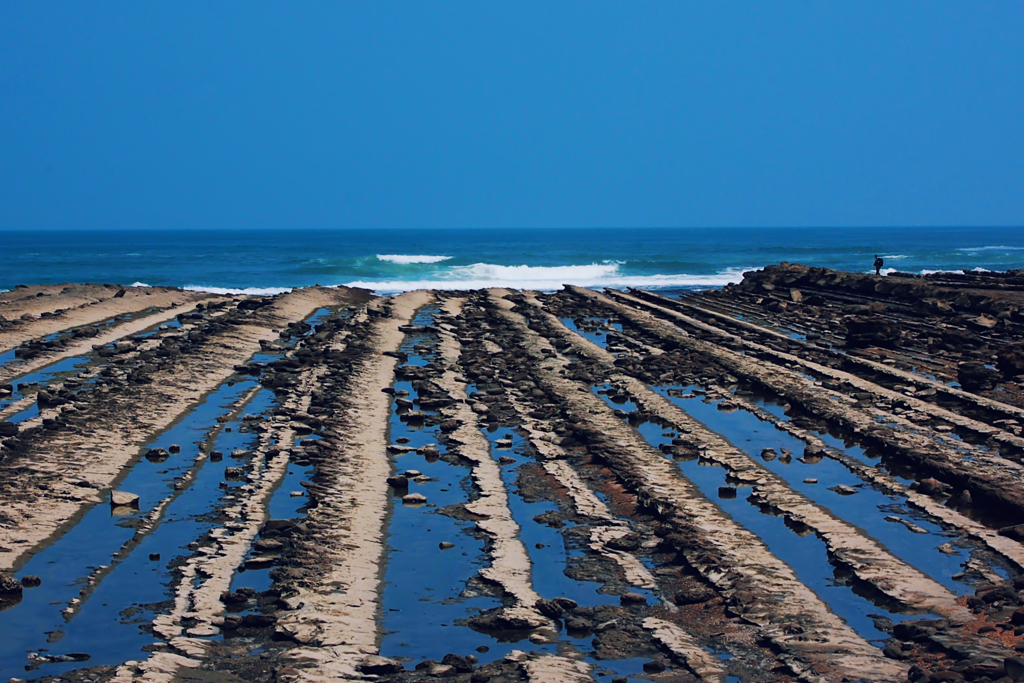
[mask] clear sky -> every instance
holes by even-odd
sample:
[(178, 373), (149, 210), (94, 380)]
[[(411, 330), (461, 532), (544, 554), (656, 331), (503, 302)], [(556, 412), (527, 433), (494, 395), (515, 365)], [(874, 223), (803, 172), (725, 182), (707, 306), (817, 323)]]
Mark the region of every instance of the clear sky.
[(0, 228), (328, 228), (394, 226), (556, 226), (1021, 225), (1024, 216), (1024, 2), (909, 2), (592, 2), (450, 2), (8, 2), (0, 3)]

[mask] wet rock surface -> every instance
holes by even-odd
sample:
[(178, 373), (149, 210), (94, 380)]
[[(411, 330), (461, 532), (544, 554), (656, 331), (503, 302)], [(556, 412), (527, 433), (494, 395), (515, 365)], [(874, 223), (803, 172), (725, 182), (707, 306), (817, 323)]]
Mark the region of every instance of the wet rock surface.
[[(7, 676), (76, 681), (191, 680), (575, 681), (1010, 680), (1024, 676), (1024, 434), (1021, 351), (1024, 280), (1020, 273), (876, 277), (783, 264), (747, 274), (739, 285), (670, 298), (656, 292), (514, 292), (420, 293), (390, 299), (346, 292), (322, 316), (309, 318), (326, 293), (199, 301), (170, 328), (105, 342), (85, 365), (38, 386), (0, 388), (40, 412), (15, 424), (0, 405), (2, 558), (0, 609), (31, 610), (55, 581), (20, 566), (50, 541), (30, 534), (35, 518), (52, 502), (61, 506), (48, 528), (58, 538), (97, 505), (134, 540), (92, 563), (81, 592), (63, 605), (72, 631), (75, 618), (136, 622), (151, 643), (129, 657), (108, 650), (75, 651), (56, 630)], [(213, 419), (208, 426), (248, 440), (221, 447), (181, 438), (144, 447), (164, 424), (146, 417), (164, 408), (168, 425), (196, 400), (182, 386), (246, 378), (274, 398), (263, 413)], [(166, 574), (163, 601), (139, 606), (129, 598), (99, 618), (104, 579), (136, 556)], [(147, 547), (164, 532), (163, 510), (201, 490), (214, 501), (201, 514), (208, 527), (174, 546)], [(89, 324), (60, 334), (61, 344), (24, 338), (18, 361), (48, 358), (108, 332)], [(121, 490), (118, 475), (132, 466), (176, 472), (155, 497), (148, 489)], [(400, 568), (422, 574), (420, 595), (388, 579)], [(111, 449), (110, 433), (125, 456), (95, 467)], [(135, 295), (113, 287), (105, 296), (120, 303)]]

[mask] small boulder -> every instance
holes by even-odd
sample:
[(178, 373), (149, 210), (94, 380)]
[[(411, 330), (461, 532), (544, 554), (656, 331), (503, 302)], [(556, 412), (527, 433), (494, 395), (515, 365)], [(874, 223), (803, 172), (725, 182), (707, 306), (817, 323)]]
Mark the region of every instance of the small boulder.
[(168, 459), (169, 455), (168, 451), (162, 448), (152, 448), (147, 451), (144, 457), (151, 462), (158, 463), (164, 462)]
[(242, 617), (241, 626), (248, 628), (263, 628), (274, 625), (277, 620), (276, 616), (264, 614), (247, 614)]
[(464, 673), (471, 672), (474, 668), (472, 663), (465, 657), (450, 653), (448, 653), (443, 658), (441, 662), (442, 665), (450, 666), (460, 673)]
[(1024, 658), (1014, 656), (1004, 659), (1004, 669), (1007, 676), (1017, 681), (1024, 679)]
[(280, 534), (289, 535), (298, 529), (295, 521), (284, 519), (271, 519), (264, 523), (260, 531), (260, 535), (265, 537)]
[(605, 544), (610, 549), (629, 552), (637, 550), (640, 546), (641, 538), (639, 534), (634, 533), (630, 533), (623, 536), (609, 539)]
[(555, 597), (552, 601), (566, 611), (570, 611), (574, 610), (578, 608), (578, 603), (570, 598), (562, 597)]
[(363, 674), (384, 675), (392, 674), (404, 671), (404, 667), (400, 662), (375, 655), (370, 655), (358, 667)]
[(229, 591), (221, 594), (219, 600), (225, 604), (243, 604), (249, 601), (250, 597), (240, 592), (233, 592)]
[(1024, 344), (1019, 343), (1004, 346), (998, 351), (996, 365), (1006, 379), (1024, 375)]
[(22, 583), (16, 579), (8, 575), (0, 575), (0, 596), (8, 596), (21, 594), (23, 589)]
[(925, 623), (925, 620), (900, 622), (893, 627), (893, 636), (897, 639), (905, 642), (918, 640), (919, 641), (925, 640), (935, 632), (935, 628), (930, 623)]
[(804, 455), (799, 460), (806, 464), (815, 464), (819, 462), (824, 458), (825, 452), (817, 446), (808, 446), (805, 448)]
[(238, 615), (225, 615), (219, 625), (225, 630), (229, 631), (238, 629), (242, 624), (242, 617)]
[(666, 671), (666, 666), (661, 660), (650, 660), (652, 661), (645, 662), (642, 667), (645, 673), (660, 673)]
[(553, 600), (541, 599), (535, 605), (536, 610), (545, 616), (555, 619), (556, 618), (561, 618), (563, 614), (563, 610), (561, 606)]
[(857, 493), (857, 489), (853, 487), (845, 485), (839, 485), (832, 487), (831, 486), (829, 490), (833, 491), (840, 495), (846, 496), (853, 495)]
[(1000, 378), (1000, 373), (994, 369), (986, 367), (983, 363), (971, 361), (958, 364), (957, 372), (958, 382), (964, 390), (971, 391), (980, 391), (989, 390), (995, 387)]
[(898, 642), (888, 642), (883, 650), (883, 655), (888, 658), (898, 660), (902, 660), (905, 656)]
[(422, 505), (426, 503), (428, 499), (425, 495), (418, 493), (412, 493), (404, 496), (402, 498), (403, 503), (409, 505)]
[(112, 491), (111, 496), (110, 503), (112, 507), (128, 507), (136, 509), (140, 507), (138, 495), (124, 491)]
[(647, 598), (641, 594), (633, 592), (626, 592), (620, 596), (620, 603), (623, 605), (647, 605)]
[(587, 633), (593, 631), (593, 626), (591, 622), (585, 619), (578, 617), (570, 617), (565, 620), (565, 626), (568, 631), (582, 633)]
[(933, 478), (926, 478), (921, 480), (918, 486), (918, 492), (931, 496), (944, 494), (949, 487), (945, 484)]

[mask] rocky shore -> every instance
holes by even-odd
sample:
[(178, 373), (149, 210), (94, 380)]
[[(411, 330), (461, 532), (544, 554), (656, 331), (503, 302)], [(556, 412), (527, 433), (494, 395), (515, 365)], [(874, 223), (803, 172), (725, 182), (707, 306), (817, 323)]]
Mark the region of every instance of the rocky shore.
[(0, 294), (0, 631), (0, 680), (97, 681), (628, 681), (1015, 681), (1024, 672), (1024, 272), (875, 276), (782, 264), (747, 273), (735, 286), (671, 296), (651, 291), (597, 291), (568, 286), (553, 294), (520, 291), (414, 292), (382, 298), (364, 290), (314, 287), (270, 297), (223, 296), (157, 288), (92, 285), (28, 286)]

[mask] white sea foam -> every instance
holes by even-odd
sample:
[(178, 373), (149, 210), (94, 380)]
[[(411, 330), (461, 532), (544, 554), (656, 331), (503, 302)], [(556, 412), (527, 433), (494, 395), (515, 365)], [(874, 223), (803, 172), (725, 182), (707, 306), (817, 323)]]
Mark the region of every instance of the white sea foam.
[(884, 255), (883, 257), (884, 259), (897, 260), (908, 258), (908, 256), (906, 255)]
[(543, 267), (522, 265), (512, 266), (479, 263), (471, 265), (454, 267), (438, 273), (432, 279), (372, 281), (361, 280), (339, 283), (347, 286), (360, 287), (383, 293), (393, 293), (419, 289), (456, 290), (491, 288), (528, 289), (554, 292), (566, 284), (588, 287), (641, 287), (658, 288), (688, 286), (722, 286), (739, 281), (748, 269), (731, 268), (709, 275), (676, 274), (666, 275), (622, 275), (617, 264), (601, 264)]
[(136, 287), (151, 287), (151, 285), (141, 282), (135, 282), (131, 285), (129, 286)]
[(237, 295), (270, 296), (290, 292), (292, 288), (260, 288), (256, 287), (246, 288), (228, 288), (212, 287), (197, 285), (186, 285), (183, 289), (187, 291), (191, 291), (209, 293), (223, 295)]
[(980, 267), (975, 267), (969, 271), (964, 269), (950, 270), (938, 269), (934, 270), (930, 269), (924, 269), (918, 272), (921, 275), (948, 274), (967, 274), (968, 272), (985, 273), (996, 272), (991, 270)]
[(381, 261), (393, 263), (400, 265), (419, 264), (430, 264), (442, 262), (451, 259), (451, 256), (437, 255), (411, 255), (389, 254), (377, 254), (376, 258)]
[[(967, 271), (960, 269), (956, 270), (936, 269), (923, 269), (917, 272), (919, 275), (952, 274), (965, 274)], [(886, 276), (898, 272), (907, 272), (905, 271), (900, 271), (895, 268), (882, 268), (879, 274)], [(993, 272), (982, 268), (974, 268), (973, 272)], [(863, 271), (866, 273), (873, 274), (873, 271)]]
[(919, 271), (921, 275), (943, 274), (966, 274), (969, 272), (985, 273), (994, 272), (994, 271), (980, 267), (975, 267), (969, 271), (964, 269), (954, 270), (929, 270), (927, 269)]

